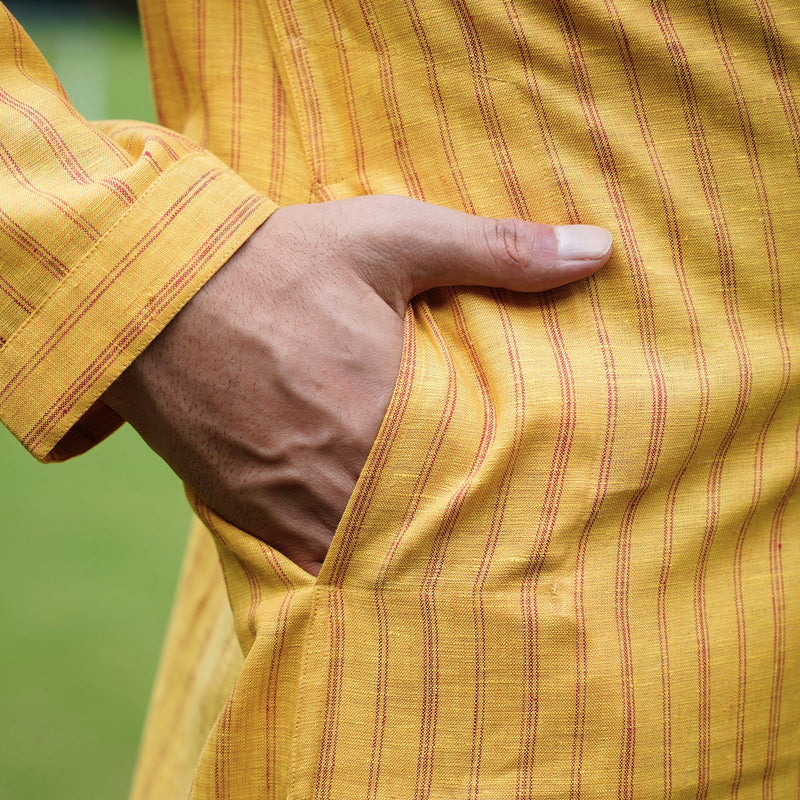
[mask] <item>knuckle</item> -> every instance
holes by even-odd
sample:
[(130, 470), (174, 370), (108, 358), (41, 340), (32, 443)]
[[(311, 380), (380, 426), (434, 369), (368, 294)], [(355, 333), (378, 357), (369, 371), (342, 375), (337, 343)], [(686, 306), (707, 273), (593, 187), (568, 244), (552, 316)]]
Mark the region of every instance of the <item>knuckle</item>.
[(489, 251), (494, 262), (499, 268), (520, 270), (526, 268), (529, 264), (531, 253), (534, 248), (530, 233), (521, 221), (513, 218), (491, 219), (486, 230), (486, 240)]

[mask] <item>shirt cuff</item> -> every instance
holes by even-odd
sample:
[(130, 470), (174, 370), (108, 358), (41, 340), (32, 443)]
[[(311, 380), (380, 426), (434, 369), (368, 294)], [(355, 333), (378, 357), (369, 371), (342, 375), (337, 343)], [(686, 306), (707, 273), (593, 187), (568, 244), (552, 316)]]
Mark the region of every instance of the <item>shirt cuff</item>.
[(202, 286), (273, 212), (277, 206), (214, 158), (202, 153), (187, 155), (165, 171), (76, 265), (0, 350), (0, 419), (33, 455), (42, 461), (63, 460), (86, 450), (121, 424), (120, 418), (99, 401), (100, 396)]

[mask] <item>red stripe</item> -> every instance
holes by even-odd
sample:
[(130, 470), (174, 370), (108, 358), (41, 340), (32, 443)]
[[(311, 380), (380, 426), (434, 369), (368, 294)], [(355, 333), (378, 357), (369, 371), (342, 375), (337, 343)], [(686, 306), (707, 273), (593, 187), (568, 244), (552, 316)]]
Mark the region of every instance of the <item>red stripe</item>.
[[(229, 797), (228, 767), (230, 750), (229, 746), (230, 732), (232, 725), (233, 705), (241, 674), (235, 682), (226, 702), (215, 723), (212, 737), (214, 745), (214, 774), (215, 796), (218, 800)], [(230, 550), (221, 532), (214, 524), (208, 508), (200, 502), (196, 500), (194, 507), (203, 523), (228, 550)], [(244, 565), (240, 561), (240, 566), (247, 578), (249, 587), (251, 591), (251, 610), (253, 585), (250, 574)], [(223, 569), (223, 573), (227, 589), (229, 589), (227, 571)]]
[(498, 482), (497, 494), (480, 564), (472, 588), (473, 619), (475, 628), (475, 690), (473, 720), (473, 731), (470, 760), (469, 799), (476, 800), (481, 794), (481, 766), (487, 695), (486, 679), (487, 667), (486, 638), (486, 619), (483, 593), (486, 585), (504, 522), (505, 515), (517, 464), (526, 431), (526, 403), (525, 374), (511, 319), (500, 291), (494, 289), (493, 294), (497, 305), (498, 317), (503, 334), (513, 382), (514, 399), (513, 408), (513, 422), (514, 428), (504, 470)]
[(383, 30), (380, 19), (371, 0), (359, 0), (358, 4), (373, 45), (379, 74), (379, 82), (389, 123), (395, 156), (408, 195), (420, 200), (425, 200), (423, 183), (416, 169), (405, 131), (404, 113), (395, 88), (396, 83), (392, 63), (392, 47)]
[(0, 141), (0, 163), (20, 186), (44, 199), (58, 210), (77, 227), (94, 243), (100, 238), (100, 231), (85, 217), (59, 196), (42, 190), (30, 181), (14, 159), (10, 151)]
[(558, 374), (561, 397), (559, 404), (561, 411), (556, 434), (556, 444), (552, 455), (536, 530), (533, 536), (534, 545), (528, 556), (519, 596), (524, 632), (524, 653), (523, 708), (520, 728), (519, 749), (515, 796), (520, 800), (534, 794), (538, 779), (535, 767), (538, 730), (540, 673), (538, 587), (545, 558), (557, 520), (576, 423), (575, 389), (574, 376), (558, 320), (557, 305), (549, 291), (539, 295), (540, 310)]
[[(153, 142), (173, 161), (177, 161), (184, 156), (184, 150), (199, 153), (206, 152), (204, 148), (184, 135), (168, 128), (139, 122), (131, 124), (114, 124), (108, 135), (115, 140), (122, 139), (124, 134), (130, 134), (126, 141), (133, 145), (125, 148), (127, 150), (140, 150), (140, 143), (146, 147)], [(180, 147), (181, 153), (169, 144), (170, 139)]]
[[(614, 436), (616, 428), (618, 403), (614, 362), (597, 292), (597, 282), (592, 278), (587, 281), (590, 288), (590, 300), (605, 366), (608, 409), (605, 440), (600, 462), (597, 493), (590, 507), (589, 515), (579, 540), (576, 570), (576, 639), (577, 668), (575, 726), (573, 738), (570, 797), (580, 796), (581, 786), (587, 674), (585, 609), (583, 605), (583, 566), (589, 534), (602, 504), (610, 470)], [(528, 103), (536, 116), (540, 138), (545, 148), (552, 171), (566, 208), (568, 218), (571, 223), (580, 223), (580, 218), (547, 116), (534, 71), (530, 67), (536, 62), (520, 16), (512, 0), (508, 0), (504, 5), (507, 19), (519, 51), (518, 63), (523, 67)], [(517, 796), (530, 792), (536, 778), (517, 776)]]
[(479, 437), (472, 463), (464, 479), (448, 500), (438, 529), (432, 536), (432, 548), (419, 590), (421, 621), (423, 676), (421, 691), (422, 713), (414, 795), (415, 800), (422, 800), (429, 796), (433, 781), (434, 758), (439, 706), (439, 631), (437, 607), (437, 591), (450, 541), (465, 499), (469, 496), (474, 482), (489, 453), (496, 432), (496, 417), (486, 374), (476, 350), (458, 294), (452, 288), (445, 291), (451, 307), (453, 320), (460, 337), (460, 350), (468, 356), (471, 367), (468, 373), (477, 379), (484, 414), (483, 427)]
[(583, 763), (587, 709), (589, 670), (585, 593), (586, 567), (586, 557), (594, 526), (607, 495), (615, 444), (619, 407), (618, 387), (615, 363), (602, 310), (596, 277), (591, 276), (587, 281), (591, 306), (603, 360), (607, 402), (605, 429), (599, 464), (596, 488), (585, 523), (578, 540), (576, 556), (574, 600), (574, 609), (576, 620), (576, 678), (575, 703), (569, 800), (580, 797), (582, 793)]
[[(773, 671), (769, 713), (769, 729), (766, 762), (762, 783), (762, 797), (771, 798), (773, 793), (772, 780), (776, 764), (781, 700), (785, 657), (784, 649), (786, 617), (782, 564), (780, 551), (783, 519), (788, 499), (797, 487), (800, 476), (800, 460), (798, 456), (798, 442), (800, 438), (800, 423), (798, 423), (795, 442), (795, 476), (776, 510), (770, 537), (770, 568), (773, 602)], [(785, 117), (791, 133), (790, 138), (799, 175), (800, 173), (800, 116), (790, 76), (796, 76), (796, 71), (788, 69), (781, 36), (769, 3), (765, 0), (756, 0), (766, 48), (774, 82), (780, 97)], [(779, 294), (777, 304), (773, 298), (777, 326), (783, 330), (782, 311)], [(786, 352), (784, 356), (784, 368), (789, 369)], [(797, 786), (800, 799), (800, 779)]]
[(486, 135), (505, 189), (515, 216), (525, 219), (531, 219), (525, 195), (516, 176), (513, 161), (510, 156), (492, 92), (492, 82), (488, 77), (491, 73), (484, 54), (481, 39), (475, 27), (473, 17), (464, 0), (453, 0), (453, 8), (456, 14), (471, 66), (471, 73), (476, 99), (486, 131)]
[(280, 33), (281, 38), (290, 43), (290, 57), (299, 86), (301, 98), (296, 105), (302, 110), (306, 125), (307, 141), (310, 152), (312, 172), (311, 200), (321, 190), (324, 183), (328, 162), (325, 150), (322, 118), (319, 99), (299, 20), (291, 0), (277, 0), (278, 10), (285, 29)]
[[(0, 104), (4, 105), (26, 120), (38, 134), (38, 138), (49, 148), (54, 157), (55, 162), (59, 164), (71, 179), (78, 183), (85, 185), (92, 183), (93, 179), (80, 163), (68, 144), (48, 118), (34, 106), (24, 103), (8, 92), (0, 88)], [(125, 158), (119, 148), (112, 148), (111, 144), (95, 130), (86, 125), (86, 129), (92, 131), (122, 163), (126, 167), (130, 165), (129, 160)]]
[(19, 292), (17, 288), (4, 277), (0, 274), (0, 291), (4, 294), (21, 309), (29, 314), (33, 312), (35, 308), (33, 304)]
[(287, 119), (286, 98), (277, 64), (273, 61), (271, 66), (272, 82), (272, 119), (271, 146), (269, 154), (270, 166), (270, 173), (267, 194), (275, 202), (280, 204), (282, 200), (286, 155), (286, 135)]
[[(230, 797), (230, 758), (232, 734), (235, 725), (234, 710), (238, 695), (242, 694), (240, 687), (241, 672), (223, 708), (216, 721), (212, 735), (214, 747), (214, 773), (215, 797), (219, 799)], [(237, 559), (237, 563), (246, 579), (250, 594), (250, 601), (248, 607), (248, 627), (254, 641), (256, 632), (255, 623), (256, 613), (262, 599), (260, 582), (245, 560)], [(209, 509), (202, 501), (196, 499), (193, 505), (202, 522), (228, 552), (232, 552), (232, 548), (223, 533), (215, 524)], [(227, 590), (229, 588), (227, 570), (222, 567)], [(247, 686), (247, 693), (252, 695), (255, 691), (253, 686)]]
[[(170, 92), (154, 90), (154, 97), (158, 119), (164, 122), (167, 116), (164, 102), (168, 96), (170, 105), (180, 100), (182, 107), (179, 117), (185, 122), (190, 106), (190, 98), (185, 76), (177, 52), (171, 27), (169, 11), (169, 0), (161, 0), (158, 11), (154, 10), (156, 0), (149, 0), (147, 4), (148, 13), (141, 13), (140, 18), (143, 29), (144, 41), (148, 51), (148, 60), (152, 83), (156, 88), (168, 80)], [(154, 26), (161, 29), (166, 46), (161, 46), (155, 51), (155, 39), (151, 32), (151, 18), (158, 18)], [(165, 78), (159, 70), (158, 65), (163, 56), (170, 62)], [(144, 12), (144, 3), (141, 10)]]
[(232, 0), (231, 15), (232, 34), (231, 39), (232, 50), (231, 57), (231, 83), (230, 156), (229, 164), (234, 171), (239, 172), (240, 168), (241, 152), (242, 89), (243, 72), (242, 55), (243, 42), (242, 29), (242, 0)]
[(115, 194), (128, 205), (132, 205), (136, 202), (137, 198), (136, 194), (126, 182), (116, 176), (107, 176), (96, 183), (101, 186), (105, 186), (110, 189), (110, 193)]
[[(394, 558), (400, 548), (413, 514), (409, 515), (408, 508), (411, 503), (418, 505), (421, 492), (424, 488), (424, 484), (412, 491), (403, 517), (398, 527), (398, 531), (386, 552), (376, 577), (374, 588), (376, 618), (378, 629), (376, 702), (366, 795), (367, 800), (376, 800), (378, 793), (382, 752), (386, 726), (387, 712), (390, 639), (389, 634), (389, 618), (384, 591), (390, 576)], [(415, 384), (417, 369), (417, 345), (414, 330), (414, 312), (413, 307), (407, 311), (404, 328), (404, 350), (396, 395), (399, 399), (397, 410), (390, 409), (393, 426), (389, 436), (381, 438), (381, 447), (391, 453), (403, 423), (409, 403), (411, 387)], [(422, 478), (419, 474), (416, 483)], [(417, 300), (420, 305), (425, 301)]]
[[(781, 550), (782, 546), (784, 517), (789, 502), (795, 494), (800, 484), (800, 418), (795, 429), (794, 465), (793, 476), (775, 510), (770, 531), (769, 550), (770, 576), (773, 617), (773, 642), (771, 686), (768, 722), (768, 734), (766, 758), (762, 781), (762, 799), (771, 800), (774, 794), (773, 779), (778, 756), (777, 752), (780, 729), (780, 717), (786, 654), (786, 620), (785, 591)], [(796, 536), (796, 523), (791, 533)]]
[[(210, 184), (218, 173), (208, 172), (198, 178), (161, 216), (151, 227), (144, 236), (138, 240), (120, 262), (108, 271), (97, 285), (83, 296), (79, 304), (50, 334), (31, 359), (27, 361), (0, 391), (0, 405), (4, 404), (8, 397), (45, 359), (58, 343), (93, 306), (140, 255), (145, 252), (164, 230), (177, 218), (180, 211)], [(125, 219), (123, 215), (118, 224)], [(79, 266), (75, 264), (73, 271)]]
[[(765, 45), (775, 85), (778, 91), (786, 120), (792, 134), (789, 140), (792, 144), (797, 170), (800, 175), (800, 114), (790, 76), (795, 75), (797, 71), (788, 65), (779, 28), (775, 21), (769, 0), (755, 0), (759, 15)], [(794, 21), (790, 15), (796, 14), (796, 9), (790, 9), (789, 19), (784, 22), (783, 27)]]
[(429, 92), (434, 105), (439, 136), (448, 167), (447, 176), (453, 180), (461, 208), (470, 213), (477, 213), (469, 192), (461, 165), (457, 148), (452, 137), (449, 116), (444, 107), (444, 96), (438, 78), (435, 54), (429, 43), (425, 29), (425, 20), (414, 0), (404, 0), (404, 4), (421, 52), (427, 75)]
[(37, 52), (35, 47), (30, 47), (28, 38), (12, 15), (0, 3), (0, 7), (5, 12), (10, 29), (13, 41), (15, 64), (18, 70), (32, 85), (37, 86), (45, 93), (59, 103), (61, 110), (82, 126), (85, 134), (93, 138), (110, 153), (121, 161), (122, 165), (127, 165), (127, 161), (118, 148), (82, 117), (72, 105), (63, 86), (54, 73), (48, 69), (49, 82), (45, 83), (34, 77), (25, 67), (23, 56), (29, 52)]
[(196, 99), (200, 107), (200, 133), (196, 138), (203, 147), (208, 147), (210, 132), (210, 111), (208, 103), (212, 89), (208, 84), (206, 72), (206, 51), (207, 47), (206, 34), (206, 0), (194, 0), (194, 10), (193, 17), (194, 23), (195, 68), (197, 78)]
[(265, 761), (264, 785), (272, 800), (279, 800), (278, 791), (280, 780), (278, 769), (278, 756), (283, 741), (278, 739), (278, 723), (282, 701), (280, 690), (281, 667), (289, 668), (290, 662), (284, 651), (287, 642), (291, 607), (297, 589), (282, 567), (279, 560), (272, 549), (262, 544), (261, 549), (268, 566), (272, 573), (280, 582), (285, 593), (276, 617), (275, 630), (267, 673), (266, 687), (265, 726), (267, 734)]
[(709, 399), (709, 381), (706, 360), (699, 334), (699, 321), (688, 286), (683, 261), (681, 240), (674, 198), (658, 153), (647, 115), (646, 107), (635, 71), (633, 57), (621, 17), (612, 0), (606, 0), (606, 6), (611, 14), (619, 52), (624, 60), (626, 76), (639, 127), (654, 173), (669, 235), (673, 266), (687, 315), (700, 391), (698, 415), (688, 449), (667, 493), (662, 551), (662, 563), (658, 588), (657, 609), (661, 663), (662, 713), (662, 762), (665, 799), (670, 797), (672, 790), (672, 753), (670, 663), (666, 603), (667, 583), (671, 566), (675, 503), (678, 491), (686, 472), (696, 453), (708, 415)]
[(19, 249), (27, 254), (53, 275), (58, 278), (63, 278), (69, 270), (67, 266), (41, 242), (33, 237), (29, 232), (24, 229), (10, 216), (0, 208), (0, 231), (10, 238)]
[[(347, 48), (339, 15), (336, 9), (336, 5), (330, 0), (325, 0), (325, 5), (332, 36), (336, 42), (336, 52), (339, 69), (339, 75), (344, 91), (348, 119), (352, 132), (352, 137), (354, 148), (354, 171), (359, 181), (361, 192), (365, 194), (372, 194), (373, 190), (370, 184), (365, 162), (365, 151), (360, 121), (361, 117), (357, 110), (356, 92), (354, 88), (352, 78), (354, 71), (350, 66)], [(370, 125), (376, 124), (374, 120), (369, 120)]]
[[(0, 3), (0, 10), (5, 13), (13, 43), (14, 57), (17, 70), (30, 82), (49, 92), (59, 94), (62, 99), (68, 99), (65, 89), (54, 73), (49, 72), (50, 82), (44, 83), (35, 78), (25, 67), (23, 56), (28, 54), (30, 45), (29, 38), (17, 21), (10, 13), (2, 3)], [(35, 48), (31, 48), (38, 58), (41, 59), (41, 55)]]

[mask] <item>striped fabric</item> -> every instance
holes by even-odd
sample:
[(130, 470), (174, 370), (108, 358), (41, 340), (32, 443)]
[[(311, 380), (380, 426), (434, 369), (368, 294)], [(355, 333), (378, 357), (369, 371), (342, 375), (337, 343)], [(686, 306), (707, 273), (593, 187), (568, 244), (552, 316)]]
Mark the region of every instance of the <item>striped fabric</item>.
[[(215, 535), (227, 599), (207, 534), (195, 533), (147, 728), (133, 795), (136, 800), (208, 799), (569, 798), (800, 798), (800, 348), (800, 14), (793, 0), (394, 0), (145, 0), (142, 4), (160, 120), (206, 148), (278, 205), (389, 191), (480, 214), (605, 225), (616, 236), (613, 259), (596, 277), (540, 295), (460, 288), (431, 291), (413, 301), (406, 318), (403, 362), (388, 413), (317, 579), (194, 501), (201, 524)], [(50, 447), (74, 420), (49, 428), (54, 400), (43, 410), (31, 398), (10, 423), (24, 440), (47, 427)], [(107, 305), (117, 329), (94, 350), (74, 356), (83, 376), (136, 316), (124, 306)], [(49, 281), (42, 254), (26, 259), (25, 280)], [(196, 216), (188, 208), (175, 215), (176, 230), (195, 233)], [(32, 309), (47, 302), (4, 273)], [(172, 204), (189, 187), (162, 180)], [(98, 394), (80, 380), (86, 408)], [(74, 385), (56, 375), (58, 397)], [(24, 228), (21, 199), (10, 217)], [(190, 263), (199, 245), (180, 243)], [(243, 656), (232, 652), (231, 621)], [(13, 391), (34, 393), (33, 380)]]

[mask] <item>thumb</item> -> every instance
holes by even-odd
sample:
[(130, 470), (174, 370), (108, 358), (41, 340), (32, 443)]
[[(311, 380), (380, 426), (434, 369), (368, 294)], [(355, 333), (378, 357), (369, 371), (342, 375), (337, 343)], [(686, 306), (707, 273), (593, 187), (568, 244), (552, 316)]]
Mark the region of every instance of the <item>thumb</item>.
[(528, 292), (542, 291), (568, 283), (594, 273), (608, 260), (612, 244), (611, 234), (604, 228), (588, 225), (554, 226), (513, 219), (478, 217), (436, 205), (395, 196), (374, 196), (353, 199), (364, 204), (370, 203), (369, 216), (374, 220), (377, 215), (382, 221), (380, 236), (372, 226), (369, 245), (360, 250), (366, 257), (362, 277), (400, 314), (410, 298), (429, 288), (452, 285), (481, 285)]

